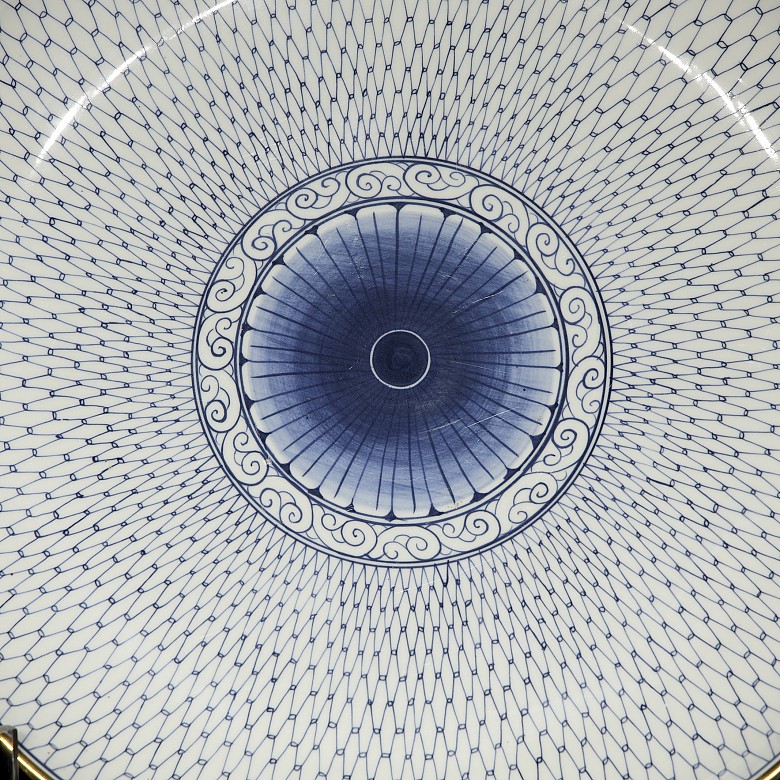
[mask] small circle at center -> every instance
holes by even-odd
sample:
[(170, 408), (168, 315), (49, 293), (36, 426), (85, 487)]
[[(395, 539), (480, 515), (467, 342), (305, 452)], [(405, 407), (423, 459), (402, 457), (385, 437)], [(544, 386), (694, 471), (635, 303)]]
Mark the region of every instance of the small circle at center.
[(399, 329), (389, 331), (378, 338), (373, 344), (369, 357), (372, 373), (382, 384), (395, 389), (406, 389), (416, 386), (424, 379), (430, 369), (430, 353), (426, 344), (421, 337), (412, 331)]

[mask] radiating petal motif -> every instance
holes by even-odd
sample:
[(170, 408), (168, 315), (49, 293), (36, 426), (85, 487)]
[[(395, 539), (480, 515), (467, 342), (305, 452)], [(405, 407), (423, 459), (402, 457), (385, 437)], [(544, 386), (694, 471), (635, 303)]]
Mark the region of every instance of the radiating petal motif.
[(272, 454), (303, 485), (342, 507), (355, 506), (374, 517), (421, 517), (448, 511), (490, 492), (525, 461), (550, 422), (560, 386), (561, 347), (551, 303), (538, 291), (535, 273), (505, 243), (465, 217), (425, 206), (371, 206), (331, 219), (287, 249), (283, 261), (264, 277), (261, 291), (249, 311), (242, 349), (244, 388), (251, 401), (250, 412)]
[[(267, 518), (319, 548), (365, 563), (413, 566), (477, 553), (524, 529), (557, 501), (587, 460), (605, 416), (611, 361), (603, 303), (584, 261), (548, 215), (519, 194), (471, 169), (414, 158), (386, 158), (333, 168), (290, 189), (251, 219), (214, 269), (200, 308), (193, 347), (197, 402), (209, 440), (239, 491)], [(260, 479), (246, 473), (233, 454), (234, 427), (252, 452), (265, 452), (269, 467)], [(280, 511), (288, 501), (270, 497), (267, 479), (312, 515), (312, 524), (290, 526)], [(254, 263), (255, 286), (235, 285), (236, 270)], [(265, 235), (263, 254), (254, 254), (255, 234)], [(291, 227), (278, 232), (273, 223)]]

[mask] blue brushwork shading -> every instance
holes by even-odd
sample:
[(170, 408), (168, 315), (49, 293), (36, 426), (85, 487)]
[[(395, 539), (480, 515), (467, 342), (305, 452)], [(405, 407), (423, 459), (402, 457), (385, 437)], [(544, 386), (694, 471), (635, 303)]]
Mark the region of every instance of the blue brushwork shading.
[(249, 309), (242, 346), (243, 382), (252, 419), (270, 454), (298, 483), (336, 505), (376, 518), (414, 518), (449, 511), (493, 490), (526, 461), (550, 420), (561, 382), (561, 342), (553, 307), (531, 268), (500, 236), (465, 216), (421, 203), (373, 205), (333, 217), (291, 246), (265, 276)]

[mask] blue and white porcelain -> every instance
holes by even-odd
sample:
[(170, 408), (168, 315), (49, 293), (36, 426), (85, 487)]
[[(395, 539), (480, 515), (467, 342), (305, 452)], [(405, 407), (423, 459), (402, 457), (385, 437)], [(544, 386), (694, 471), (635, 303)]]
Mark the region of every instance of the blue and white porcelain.
[(25, 748), (61, 780), (111, 778), (481, 780), (769, 778), (780, 749), (780, 367), (780, 63), (780, 6), (773, 0), (526, 0), (450, 2), (214, 0), (25, 0), (0, 6), (0, 351), (0, 510), (0, 722), (16, 728)]
[(205, 291), (194, 338), (195, 391), (204, 428), (228, 475), (256, 510), (305, 542), (360, 563), (416, 565), (456, 559), (498, 544), (530, 524), (558, 500), (584, 463), (596, 439), (606, 410), (610, 370), (606, 317), (595, 282), (575, 248), (541, 210), (506, 187), (471, 170), (439, 162), (389, 158), (334, 168), (299, 185), (261, 211), (223, 255)]

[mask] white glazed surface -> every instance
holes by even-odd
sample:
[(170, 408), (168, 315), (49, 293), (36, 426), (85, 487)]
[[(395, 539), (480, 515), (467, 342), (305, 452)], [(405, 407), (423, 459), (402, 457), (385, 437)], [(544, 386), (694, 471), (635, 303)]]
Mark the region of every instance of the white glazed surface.
[[(780, 582), (777, 326), (779, 279), (780, 7), (772, 0), (430, 2), (238, 2), (24, 3), (0, 6), (0, 245), (2, 249), (0, 495), (5, 533), (0, 549), (0, 720), (19, 727), (24, 744), (64, 778), (176, 777), (287, 778), (747, 778), (780, 750)], [(192, 337), (202, 293), (224, 250), (258, 209), (302, 180), (337, 165), (384, 156), (432, 157), (483, 171), (534, 200), (571, 238), (594, 275), (608, 314), (614, 365), (609, 409), (593, 453), (567, 494), (531, 527), (494, 549), (447, 565), (402, 569), (369, 567), (313, 550), (263, 519), (226, 478), (201, 427), (192, 387)]]

